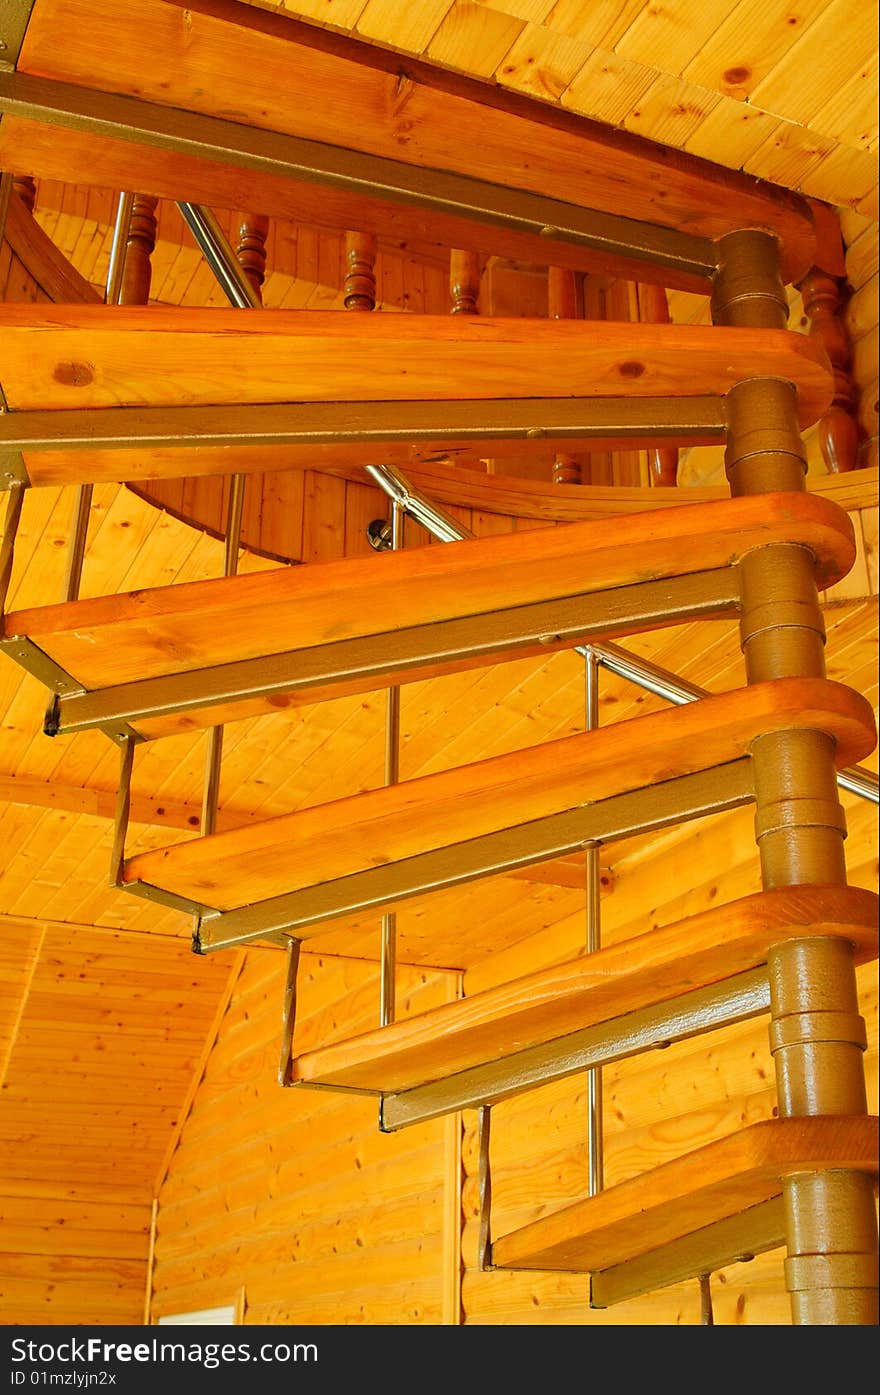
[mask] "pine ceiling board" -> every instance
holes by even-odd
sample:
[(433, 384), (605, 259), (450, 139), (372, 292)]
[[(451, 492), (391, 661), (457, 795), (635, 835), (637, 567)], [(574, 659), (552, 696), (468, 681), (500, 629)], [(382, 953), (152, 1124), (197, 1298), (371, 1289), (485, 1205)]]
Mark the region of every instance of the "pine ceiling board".
[[(754, 89), (800, 40), (809, 27), (828, 7), (830, 0), (802, 0), (794, 7), (789, 0), (740, 0), (695, 52), (684, 68), (683, 76), (701, 86), (724, 93), (742, 102)], [(785, 115), (775, 105), (769, 109), (776, 115)], [(711, 15), (713, 6), (706, 6), (706, 13)]]
[(467, 0), (455, 0), (424, 51), (428, 59), (479, 76), (491, 76), (524, 29), (524, 21), (509, 13)]
[(674, 5), (646, 4), (615, 43), (615, 50), (626, 57), (650, 64), (669, 74), (680, 74), (695, 52), (711, 37), (718, 25), (724, 21), (735, 7), (737, 0), (714, 0), (709, 6), (702, 0), (678, 0)]
[(453, 0), (420, 0), (420, 4), (414, 5), (405, 0), (367, 0), (367, 4), (359, 16), (355, 27), (357, 33), (369, 38), (378, 40), (390, 46), (417, 53), (421, 53), (438, 29), (444, 17), (452, 7)]
[(555, 101), (562, 97), (575, 75), (589, 58), (591, 50), (587, 44), (533, 23), (525, 27), (510, 48), (499, 60), (495, 76), (500, 84), (545, 101)]
[(822, 13), (806, 29), (795, 46), (780, 60), (752, 90), (750, 98), (754, 105), (776, 112), (787, 120), (809, 124), (812, 118), (859, 70), (867, 54), (871, 54), (877, 46), (877, 19), (873, 7), (856, 0), (831, 0)]
[(864, 59), (861, 65), (848, 82), (833, 93), (826, 105), (813, 115), (810, 121), (811, 128), (834, 137), (846, 146), (872, 151), (876, 149), (878, 138), (877, 92), (878, 88), (878, 55), (876, 51)]
[(792, 187), (803, 187), (807, 178), (835, 148), (835, 142), (795, 123), (782, 121), (745, 163), (745, 167), (752, 173), (785, 183)]
[(804, 192), (813, 197), (862, 209), (876, 223), (877, 167), (876, 156), (866, 151), (835, 144), (833, 149), (804, 177)]
[(718, 101), (717, 95), (696, 87), (668, 74), (659, 74), (639, 99), (638, 106), (627, 114), (623, 123), (626, 129), (666, 144), (684, 149), (688, 139), (711, 112)]
[(556, 0), (545, 19), (548, 26), (570, 36), (580, 38), (590, 44), (611, 49), (640, 14), (645, 0)]
[(697, 156), (720, 163), (727, 163), (737, 168), (744, 168), (746, 163), (777, 129), (780, 123), (776, 117), (728, 97), (722, 95), (686, 139), (684, 148)]
[(632, 111), (657, 78), (656, 70), (626, 59), (602, 49), (597, 49), (585, 62), (576, 74), (560, 99), (563, 106), (577, 113), (614, 126), (622, 126), (627, 115)]
[(348, 27), (354, 25), (367, 4), (367, 0), (243, 0), (243, 3), (259, 8), (274, 10), (279, 9), (287, 12), (292, 16), (324, 22), (331, 26)]
[[(584, 892), (567, 888), (538, 885), (512, 878), (491, 878), (465, 889), (437, 892), (402, 905), (395, 914), (398, 961), (430, 967), (466, 968), (480, 962), (486, 955), (528, 940), (541, 927), (573, 914), (583, 915)], [(374, 914), (330, 923), (307, 941), (312, 952), (378, 959), (380, 939), (380, 917)]]

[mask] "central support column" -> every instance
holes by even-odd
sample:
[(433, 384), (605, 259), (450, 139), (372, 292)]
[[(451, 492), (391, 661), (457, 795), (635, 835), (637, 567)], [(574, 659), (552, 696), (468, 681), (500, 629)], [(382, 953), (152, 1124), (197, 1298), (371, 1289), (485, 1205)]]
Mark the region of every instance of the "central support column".
[[(863, 1023), (858, 1015), (855, 970), (850, 946), (835, 938), (817, 938), (778, 945), (770, 953), (771, 1035), (781, 1116), (866, 1113)], [(825, 1171), (797, 1173), (783, 1181), (788, 1247), (785, 1271), (795, 1325), (877, 1325), (877, 1235), (872, 1178), (856, 1172)], [(759, 738), (752, 749), (756, 796), (756, 831), (764, 887), (846, 882), (844, 811), (839, 804), (832, 737), (796, 729)], [(800, 546), (780, 545), (754, 551), (743, 560), (742, 640), (749, 683), (790, 676), (824, 677), (824, 631), (811, 554)], [(798, 426), (796, 390), (785, 381), (757, 378), (741, 383), (729, 394), (726, 466), (732, 495), (805, 489), (806, 457)], [(785, 328), (788, 316), (787, 298), (779, 275), (776, 239), (758, 230), (743, 230), (723, 238), (711, 306), (715, 323), (754, 328)]]

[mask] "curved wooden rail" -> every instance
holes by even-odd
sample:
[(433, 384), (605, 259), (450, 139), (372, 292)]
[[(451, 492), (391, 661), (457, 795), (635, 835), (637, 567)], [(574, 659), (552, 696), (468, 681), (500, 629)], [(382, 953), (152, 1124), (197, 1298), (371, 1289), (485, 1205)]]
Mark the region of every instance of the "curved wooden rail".
[(101, 298), (91, 285), (82, 277), (37, 223), (21, 198), (13, 195), (10, 199), (6, 217), (5, 236), (15, 254), (35, 283), (51, 302), (101, 304)]

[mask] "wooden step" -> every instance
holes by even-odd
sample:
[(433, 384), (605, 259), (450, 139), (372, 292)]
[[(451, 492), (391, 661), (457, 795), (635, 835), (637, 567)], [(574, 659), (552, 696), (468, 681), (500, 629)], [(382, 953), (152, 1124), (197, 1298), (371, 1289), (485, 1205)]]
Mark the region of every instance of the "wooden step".
[(825, 498), (805, 493), (759, 495), (651, 511), (616, 519), (613, 530), (600, 520), (368, 557), (217, 579), (13, 612), (3, 620), (3, 646), (9, 655), (35, 671), (49, 659), (64, 678), (61, 693), (80, 686), (88, 696), (63, 699), (57, 729), (128, 721), (142, 737), (255, 714), (298, 700), (303, 702), (571, 646), (592, 635), (619, 635), (695, 615), (736, 613), (737, 580), (722, 573), (755, 548), (785, 541), (802, 543), (817, 557), (817, 584), (824, 590), (847, 572), (855, 556), (852, 525), (846, 513)]
[(761, 892), (688, 918), (466, 998), (326, 1046), (320, 1046), (293, 1059), (292, 1081), (386, 1093), (405, 1091), (650, 1006), (725, 980), (764, 964), (770, 947), (783, 940), (818, 935), (839, 935), (854, 943), (860, 962), (877, 956), (878, 896), (871, 891), (841, 886), (801, 886)]
[(764, 1120), (659, 1167), (539, 1219), (494, 1241), (491, 1260), (495, 1268), (558, 1270), (596, 1274), (633, 1261), (700, 1230), (740, 1215), (780, 1194), (783, 1178), (795, 1172), (840, 1169), (877, 1173), (877, 1118), (867, 1116), (825, 1116)]
[[(497, 218), (481, 227), (460, 213), (457, 201), (431, 211), (386, 200), (278, 171), (286, 149), (276, 138), (259, 146), (268, 157), (255, 166), (243, 153), (234, 162), (222, 156), (223, 130), (211, 134), (199, 118), (232, 113), (246, 152), (251, 128), (338, 146), (344, 138), (367, 159), (379, 157), (537, 195), (710, 239), (740, 227), (765, 227), (778, 234), (787, 278), (797, 281), (815, 261), (816, 232), (808, 205), (795, 194), (746, 176), (481, 81), (444, 71), (407, 55), (405, 83), (401, 84), (400, 55), (251, 6), (204, 0), (185, 6), (154, 0), (77, 0), (75, 26), (69, 22), (69, 0), (35, 0), (16, 71), (193, 113), (159, 147), (145, 130), (138, 140), (138, 112), (128, 109), (124, 140), (109, 127), (110, 103), (98, 104), (103, 126), (79, 131), (33, 120), (35, 109), (11, 110), (0, 124), (0, 168), (26, 168), (41, 177), (141, 189), (173, 200), (183, 198), (227, 208), (261, 208), (265, 213), (342, 229), (367, 227), (400, 240), (469, 248), (546, 264), (550, 243), (555, 264), (596, 270), (597, 251), (554, 240), (551, 216), (538, 223)], [(660, 265), (661, 283), (691, 285), (698, 278)], [(648, 257), (638, 279), (658, 278), (657, 259)], [(637, 275), (604, 253), (609, 274)]]
[(0, 330), (4, 345), (0, 382), (9, 410), (323, 402), (482, 400), (510, 398), (718, 397), (745, 379), (757, 376), (784, 378), (797, 385), (800, 425), (805, 428), (816, 422), (831, 402), (833, 381), (828, 360), (814, 338), (786, 330), (662, 324), (424, 315), (348, 315), (331, 311), (267, 309), (245, 315), (233, 308), (2, 304)]
[[(576, 834), (568, 833), (572, 845), (546, 851), (546, 827), (572, 814), (581, 840), (600, 838), (599, 824), (612, 798), (637, 791), (639, 827), (652, 826), (652, 801), (659, 800), (665, 811), (676, 779), (744, 758), (756, 737), (777, 730), (808, 728), (832, 733), (839, 768), (858, 761), (874, 747), (874, 713), (864, 697), (838, 684), (818, 679), (782, 679), (700, 700), (685, 706), (573, 736), (222, 833), (137, 855), (124, 864), (123, 883), (159, 890), (193, 904), (224, 911), (266, 901), (281, 918), (276, 924), (302, 926), (368, 904), (376, 906), (501, 869), (498, 860), (515, 856), (520, 865), (576, 848)], [(202, 943), (213, 947), (230, 942), (210, 923)], [(502, 833), (502, 854), (492, 840)], [(519, 832), (526, 838), (525, 849), (515, 841)], [(260, 937), (253, 929), (238, 939)], [(286, 897), (283, 908), (272, 900)]]

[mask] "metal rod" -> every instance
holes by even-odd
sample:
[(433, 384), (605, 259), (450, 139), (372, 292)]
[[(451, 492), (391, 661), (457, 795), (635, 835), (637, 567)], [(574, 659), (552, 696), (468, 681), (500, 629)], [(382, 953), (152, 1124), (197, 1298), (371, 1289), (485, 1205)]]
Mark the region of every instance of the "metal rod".
[(247, 277), (233, 253), (213, 211), (203, 206), (180, 201), (178, 207), (204, 256), (231, 305), (240, 308), (261, 308), (261, 301), (259, 295)]
[(63, 590), (63, 598), (64, 602), (76, 600), (79, 596), (83, 566), (85, 556), (93, 490), (93, 484), (82, 484), (77, 487), (74, 504), (70, 540), (68, 546), (67, 562)]
[(838, 772), (837, 783), (842, 788), (876, 804), (880, 803), (880, 782), (876, 773), (860, 766), (853, 766)]
[(238, 570), (244, 497), (247, 477), (240, 473), (232, 476), (230, 488), (230, 494), (227, 511), (224, 563), (224, 576), (236, 575)]
[[(594, 1196), (603, 1191), (604, 1181), (603, 1153), (602, 1076), (600, 1066), (589, 1069), (586, 1076), (587, 1106), (588, 1195)], [(586, 953), (596, 953), (601, 947), (600, 872), (600, 853), (598, 844), (592, 844), (585, 849), (586, 895)], [(588, 653), (585, 666), (585, 727), (589, 732), (599, 727), (599, 663), (595, 655)]]
[(58, 410), (32, 409), (0, 417), (0, 446), (43, 451), (75, 449), (107, 451), (129, 446), (181, 447), (290, 445), (307, 447), (339, 443), (374, 445), (387, 442), (426, 445), (434, 456), (471, 442), (588, 441), (619, 442), (633, 448), (657, 438), (671, 438), (678, 444), (721, 444), (726, 438), (722, 396), (672, 399), (603, 397), (566, 399), (537, 397), (528, 399), (347, 401), (108, 407)]
[(113, 845), (111, 854), (110, 886), (121, 889), (125, 856), (125, 846), (129, 822), (131, 801), (131, 784), (133, 771), (135, 740), (131, 736), (122, 739), (120, 747), (120, 770), (118, 782)]
[[(577, 647), (575, 651), (585, 656), (592, 654), (602, 667), (677, 705), (682, 705), (709, 696), (710, 692), (613, 644), (601, 643)], [(837, 782), (840, 787), (876, 804), (880, 802), (880, 784), (877, 774), (861, 766), (847, 767), (837, 773)]]
[(576, 647), (576, 651), (586, 658), (593, 656), (602, 667), (675, 704), (680, 705), (708, 696), (709, 692), (615, 645), (599, 643)]
[(492, 1270), (491, 1255), (491, 1211), (492, 1189), (490, 1154), (491, 1122), (491, 1107), (483, 1104), (478, 1111), (478, 1187), (479, 1211), (478, 1267), (481, 1272)]
[(297, 997), (296, 992), (300, 950), (300, 941), (295, 937), (290, 937), (288, 941), (286, 973), (282, 1012), (282, 1034), (278, 1072), (278, 1082), (280, 1086), (287, 1087), (291, 1085), (293, 1039), (294, 1035)]
[[(212, 210), (192, 203), (179, 202), (178, 206), (204, 256), (231, 305), (236, 308), (261, 308), (261, 299), (235, 256)], [(205, 836), (215, 831), (219, 795), (224, 729), (220, 724), (209, 729), (201, 830)], [(237, 574), (246, 475), (239, 473), (232, 477), (227, 513), (224, 558), (224, 577)]]
[[(397, 920), (395, 912), (388, 912), (382, 916), (381, 927), (380, 993), (380, 1025), (387, 1026), (394, 1022), (396, 1009), (396, 938)], [(399, 686), (391, 686), (386, 692), (385, 753), (384, 783), (387, 787), (399, 782), (400, 694)], [(405, 515), (402, 507), (396, 499), (392, 501), (391, 549), (396, 552), (402, 548)]]
[(445, 510), (428, 500), (415, 489), (405, 475), (395, 466), (387, 464), (365, 466), (366, 472), (405, 513), (423, 526), (437, 539), (445, 542), (463, 540), (475, 536), (472, 532)]
[[(215, 831), (219, 797), (224, 729), (223, 725), (215, 725), (209, 729), (207, 750), (201, 824), (201, 834), (208, 835)], [(232, 477), (227, 513), (224, 561), (224, 577), (237, 574), (243, 501), (246, 476), (239, 474)]]
[(11, 580), (14, 557), (14, 546), (22, 510), (25, 488), (21, 482), (13, 480), (8, 489), (2, 541), (0, 541), (0, 616), (4, 613), (7, 596)]
[(118, 305), (120, 296), (124, 271), (126, 242), (128, 237), (134, 201), (134, 194), (130, 192), (122, 192), (119, 196), (109, 259), (105, 293), (105, 303), (109, 305)]

